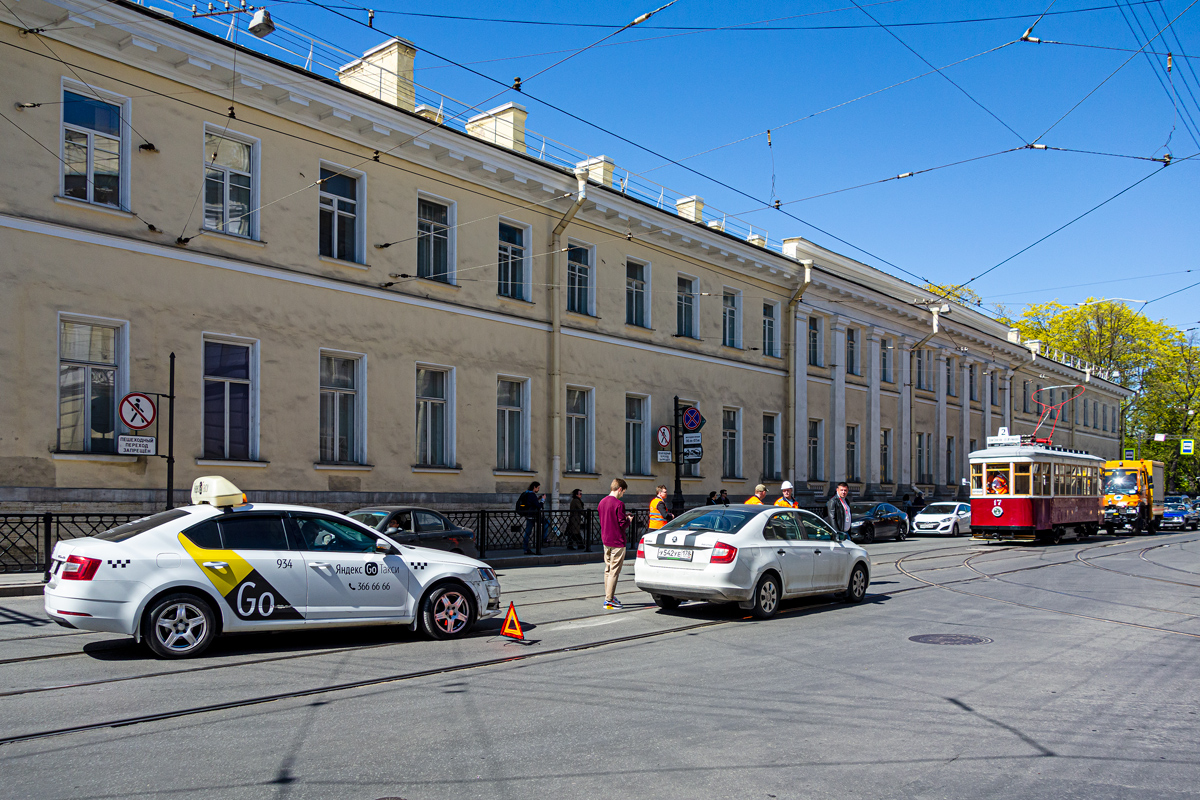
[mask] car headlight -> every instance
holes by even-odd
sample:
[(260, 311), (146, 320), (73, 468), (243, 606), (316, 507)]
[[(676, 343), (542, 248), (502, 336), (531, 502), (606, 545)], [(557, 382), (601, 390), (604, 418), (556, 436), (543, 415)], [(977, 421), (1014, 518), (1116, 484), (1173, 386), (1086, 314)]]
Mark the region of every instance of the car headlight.
[(497, 577), (495, 571), (489, 568), (481, 567), (478, 570), (479, 577), (486, 582), (492, 582), (497, 581)]

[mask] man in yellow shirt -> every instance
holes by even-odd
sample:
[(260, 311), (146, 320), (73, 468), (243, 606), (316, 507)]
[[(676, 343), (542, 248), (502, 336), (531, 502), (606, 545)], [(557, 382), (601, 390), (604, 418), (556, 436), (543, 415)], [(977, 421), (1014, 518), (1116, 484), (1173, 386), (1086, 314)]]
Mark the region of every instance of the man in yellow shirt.
[(761, 505), (766, 496), (766, 487), (759, 483), (755, 488), (754, 495), (746, 500), (743, 504), (757, 505), (755, 504)]
[(661, 529), (665, 524), (671, 520), (674, 516), (668, 507), (666, 499), (667, 495), (667, 487), (664, 485), (659, 485), (656, 489), (656, 497), (650, 501), (649, 510), (650, 511), (648, 528), (651, 530)]
[(794, 489), (793, 484), (789, 481), (784, 481), (781, 486), (781, 490), (782, 496), (775, 501), (774, 505), (782, 507), (798, 508), (799, 504), (794, 498)]

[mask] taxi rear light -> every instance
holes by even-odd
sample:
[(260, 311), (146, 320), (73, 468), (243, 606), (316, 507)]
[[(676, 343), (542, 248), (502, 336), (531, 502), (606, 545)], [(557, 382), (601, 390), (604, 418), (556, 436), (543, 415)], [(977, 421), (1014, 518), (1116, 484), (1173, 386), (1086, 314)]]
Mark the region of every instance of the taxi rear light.
[(69, 555), (62, 567), (60, 577), (65, 580), (80, 580), (85, 581), (92, 580), (101, 563), (100, 559), (71, 555)]
[(710, 559), (710, 563), (719, 564), (725, 564), (732, 563), (737, 553), (737, 548), (722, 542), (718, 542), (712, 549)]
[(60, 615), (74, 616), (83, 617), (91, 617), (92, 615), (87, 613), (81, 612), (77, 612), (60, 610), (56, 612)]
[(645, 559), (644, 544), (644, 540), (639, 538), (635, 559)]

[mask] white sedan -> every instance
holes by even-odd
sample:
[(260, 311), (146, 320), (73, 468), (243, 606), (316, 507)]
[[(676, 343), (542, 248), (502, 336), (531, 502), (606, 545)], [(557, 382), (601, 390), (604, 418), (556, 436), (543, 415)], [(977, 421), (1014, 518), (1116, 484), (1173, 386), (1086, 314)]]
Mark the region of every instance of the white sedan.
[(843, 591), (848, 602), (862, 601), (869, 583), (870, 561), (867, 552), (808, 511), (756, 505), (736, 505), (725, 507), (704, 506), (684, 513), (660, 529), (646, 534), (639, 544), (635, 564), (635, 585), (650, 594), (662, 609), (675, 609), (685, 599), (737, 603), (761, 619), (775, 615), (781, 599)]
[(145, 641), (154, 653), (167, 658), (199, 655), (219, 633), (383, 624), (421, 626), (430, 637), (441, 639), (463, 635), (481, 618), (498, 615), (500, 587), (494, 571), (483, 562), (459, 554), (401, 544), (338, 513), (303, 506), (247, 504), (243, 493), (223, 478), (199, 478), (192, 487), (192, 506), (165, 511), (91, 537), (58, 542), (53, 551), (51, 577), (44, 591), (45, 610), (58, 624), (83, 630), (123, 633)]
[(934, 503), (924, 507), (915, 517), (913, 521), (913, 533), (937, 533), (957, 536), (971, 532), (971, 509), (968, 503), (943, 503)]

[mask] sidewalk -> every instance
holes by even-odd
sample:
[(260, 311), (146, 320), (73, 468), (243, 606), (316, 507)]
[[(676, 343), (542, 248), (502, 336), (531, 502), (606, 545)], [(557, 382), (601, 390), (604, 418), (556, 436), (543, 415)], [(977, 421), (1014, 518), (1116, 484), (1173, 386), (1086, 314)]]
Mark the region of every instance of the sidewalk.
[(41, 595), (43, 588), (43, 573), (39, 571), (28, 573), (0, 573), (0, 597), (30, 596)]

